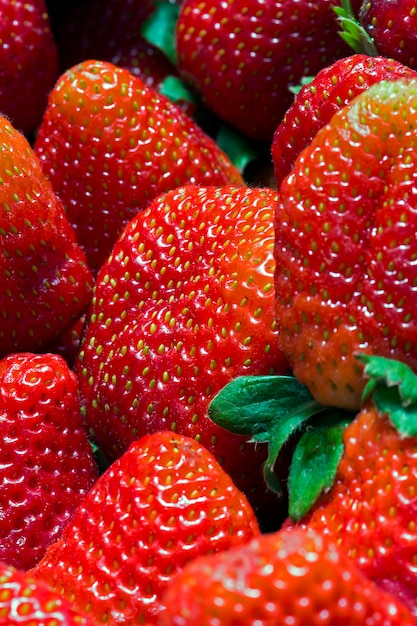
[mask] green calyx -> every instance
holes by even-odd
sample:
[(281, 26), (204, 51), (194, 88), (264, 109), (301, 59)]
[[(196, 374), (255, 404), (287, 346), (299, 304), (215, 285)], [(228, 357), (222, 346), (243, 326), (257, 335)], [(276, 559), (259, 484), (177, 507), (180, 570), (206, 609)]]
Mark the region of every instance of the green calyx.
[[(287, 480), (289, 516), (297, 522), (306, 515), (322, 493), (328, 492), (332, 487), (344, 449), (343, 436), (345, 428), (355, 417), (355, 413), (332, 407), (326, 407), (317, 403), (307, 388), (291, 376), (242, 376), (233, 380), (216, 395), (209, 408), (209, 416), (216, 424), (233, 433), (248, 436), (255, 444), (268, 444), (267, 460), (264, 465), (264, 474), (267, 485), (278, 494), (282, 494), (282, 486), (276, 472), (276, 463), (286, 443), (292, 451)], [(376, 356), (360, 354), (356, 357), (364, 365), (363, 374), (368, 380), (363, 393), (363, 404), (371, 399), (380, 413), (387, 414), (401, 436), (417, 436), (417, 375), (404, 363)]]
[(358, 54), (365, 54), (371, 56), (378, 56), (378, 51), (372, 38), (361, 24), (356, 18), (353, 11), (350, 0), (341, 0), (341, 5), (333, 8), (337, 16), (337, 20), (341, 28), (339, 34), (346, 43)]
[(180, 8), (178, 5), (172, 3), (167, 0), (155, 0), (155, 9), (143, 24), (141, 30), (142, 37), (151, 44), (163, 52), (173, 65), (177, 66), (177, 55), (175, 41), (175, 34)]

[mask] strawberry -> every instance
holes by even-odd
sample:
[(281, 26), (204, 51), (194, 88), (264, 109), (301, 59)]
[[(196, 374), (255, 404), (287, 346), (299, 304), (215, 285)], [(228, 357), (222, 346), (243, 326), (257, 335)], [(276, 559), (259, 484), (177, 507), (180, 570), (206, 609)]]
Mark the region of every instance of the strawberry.
[[(247, 442), (247, 438), (232, 436), (214, 425), (207, 417), (207, 407), (212, 397), (230, 379), (240, 374), (265, 374), (286, 371), (287, 363), (278, 349), (274, 316), (273, 272), (273, 215), (277, 196), (273, 190), (242, 187), (202, 187), (188, 185), (159, 196), (129, 223), (116, 243), (112, 254), (99, 272), (76, 369), (80, 379), (80, 392), (86, 422), (99, 446), (110, 456), (117, 457), (136, 439), (145, 434), (168, 428), (195, 438), (212, 452), (256, 506), (252, 498), (261, 500), (265, 493), (261, 470), (263, 455)], [(271, 518), (271, 506), (278, 508), (268, 496), (267, 509)]]
[(239, 492), (211, 454), (193, 439), (164, 431), (140, 439), (102, 475), (77, 511), (73, 520), (66, 528), (61, 539), (49, 548), (43, 560), (30, 572), (36, 579), (43, 580), (72, 601), (75, 607), (84, 611), (99, 623), (138, 624), (156, 624), (163, 607), (162, 595), (169, 581), (191, 560), (201, 555), (218, 552), (245, 542), (259, 534), (256, 518), (245, 497)]
[(221, 0), (185, 0), (182, 5), (176, 29), (177, 60), (179, 72), (201, 95), (206, 105), (243, 134), (255, 140), (270, 142), (274, 132), (294, 98), (288, 87), (299, 84), (302, 77), (312, 75), (336, 59), (349, 54), (350, 50), (337, 33), (336, 16), (333, 11), (334, 0), (321, 0), (313, 2), (309, 0), (265, 0), (231, 0), (226, 3)]
[(0, 259), (0, 357), (12, 352), (25, 351), (39, 351), (69, 328), (79, 318), (91, 296), (91, 286), (92, 278), (83, 253), (75, 240), (75, 234), (67, 219), (62, 206), (42, 171), (39, 161), (24, 136), (11, 126), (5, 117), (0, 116), (0, 242), (1, 246)]
[(360, 23), (373, 41), (379, 54), (395, 59), (412, 68), (417, 70), (417, 56), (416, 52), (417, 34), (417, 22), (416, 5), (414, 0), (367, 0), (362, 3), (358, 17)]
[(24, 572), (0, 562), (0, 626), (95, 626), (89, 617), (75, 610), (69, 602), (53, 591), (43, 582), (37, 581)]
[(21, 131), (28, 135), (34, 131), (40, 122), (47, 102), (47, 96), (58, 75), (58, 61), (57, 50), (44, 0), (0, 0), (0, 38), (1, 42), (0, 53), (0, 111)]
[[(417, 546), (416, 520), (417, 500), (417, 376), (403, 363), (388, 361), (380, 357), (362, 357), (365, 364), (365, 374), (371, 378), (365, 390), (365, 403), (343, 434), (344, 451), (337, 469), (332, 487), (322, 494), (311, 510), (298, 521), (299, 525), (329, 534), (366, 575), (384, 589), (396, 595), (417, 616), (416, 598), (417, 580), (415, 557)], [(317, 467), (318, 474), (322, 468)]]
[(160, 626), (195, 626), (195, 624), (231, 626), (274, 626), (278, 624), (290, 624), (294, 626), (310, 626), (314, 624), (325, 624), (329, 626), (354, 626), (361, 624), (376, 626), (413, 625), (415, 621), (412, 615), (396, 598), (381, 590), (367, 579), (336, 544), (324, 535), (317, 532), (296, 528), (256, 537), (246, 544), (232, 548), (218, 555), (199, 557), (187, 565), (171, 582), (164, 597), (166, 608), (161, 617)]
[(79, 242), (86, 254), (90, 266), (95, 274), (109, 254), (123, 227), (157, 195), (188, 182), (200, 184), (243, 184), (241, 175), (215, 143), (186, 115), (166, 98), (147, 87), (140, 78), (110, 63), (91, 60), (85, 62), (63, 73), (50, 95), (49, 103), (35, 143), (35, 151), (57, 194), (63, 203), (69, 220), (76, 230)]
[(360, 94), (331, 118), (330, 122), (318, 132), (309, 146), (301, 152), (290, 174), (282, 183), (276, 213), (276, 311), (279, 330), (279, 346), (287, 356), (296, 377), (310, 388), (316, 400), (325, 405), (358, 408), (363, 387), (362, 368), (353, 355), (359, 351), (395, 358), (417, 369), (416, 347), (417, 343), (415, 274), (414, 265), (417, 248), (413, 234), (417, 227), (414, 197), (414, 165), (417, 160), (414, 137), (417, 120), (415, 104), (417, 85), (416, 80), (381, 81)]
[(381, 56), (375, 57), (363, 54), (355, 54), (340, 59), (322, 69), (311, 82), (303, 86), (295, 97), (284, 118), (275, 131), (271, 147), (275, 178), (278, 188), (291, 170), (299, 153), (309, 145), (319, 129), (326, 125), (337, 111), (350, 102), (353, 98), (367, 89), (373, 84), (382, 80), (394, 80), (398, 78), (417, 78), (417, 73), (399, 62)]
[(58, 538), (74, 512), (98, 477), (98, 472), (86, 434), (82, 427), (77, 378), (60, 356), (51, 354), (39, 355), (28, 353), (10, 354), (0, 361), (0, 437), (2, 444), (0, 451), (0, 495), (1, 523), (0, 560), (19, 568), (26, 569), (34, 566), (44, 554), (47, 546)]

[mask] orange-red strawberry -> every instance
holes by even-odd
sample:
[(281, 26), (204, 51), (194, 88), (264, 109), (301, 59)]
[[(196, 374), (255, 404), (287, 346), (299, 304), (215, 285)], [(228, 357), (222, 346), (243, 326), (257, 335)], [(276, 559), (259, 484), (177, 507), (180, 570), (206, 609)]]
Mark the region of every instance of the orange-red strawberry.
[(363, 54), (355, 54), (340, 59), (322, 69), (309, 84), (303, 86), (287, 111), (284, 118), (275, 131), (271, 148), (276, 182), (278, 188), (285, 177), (291, 170), (297, 157), (303, 149), (309, 145), (319, 129), (329, 122), (332, 116), (356, 96), (364, 91), (373, 84), (382, 80), (394, 80), (398, 78), (417, 78), (417, 73), (401, 63), (382, 56), (375, 57)]
[(223, 185), (229, 183), (242, 184), (242, 177), (226, 156), (206, 134), (186, 115), (164, 97), (148, 87), (139, 77), (110, 63), (89, 60), (65, 72), (58, 81), (49, 98), (49, 103), (35, 143), (35, 150), (77, 233), (78, 241), (85, 251), (90, 267), (96, 272), (108, 256), (123, 227), (157, 195), (186, 183)]
[[(80, 379), (80, 391), (86, 421), (98, 443), (109, 455), (118, 456), (138, 437), (162, 429), (170, 429), (194, 437), (210, 450), (248, 496), (259, 501), (266, 495), (261, 470), (265, 451), (255, 449), (246, 438), (231, 435), (211, 422), (207, 416), (208, 405), (213, 396), (232, 378), (242, 374), (281, 373), (287, 369), (287, 362), (278, 349), (274, 313), (273, 216), (277, 197), (273, 190), (242, 187), (202, 187), (188, 185), (159, 196), (126, 227), (99, 274), (76, 369)], [(272, 519), (275, 508), (268, 497), (268, 512)]]
[(92, 278), (83, 253), (76, 241), (74, 232), (68, 221), (62, 206), (45, 176), (37, 158), (24, 136), (11, 126), (6, 118), (0, 116), (0, 343), (0, 357), (8, 353), (25, 350), (40, 351), (75, 323), (90, 299)]
[(358, 407), (363, 386), (362, 369), (353, 355), (359, 351), (395, 358), (417, 369), (417, 326), (415, 314), (417, 303), (415, 260), (417, 256), (417, 219), (415, 186), (417, 113), (417, 81), (383, 81), (371, 87), (334, 115), (329, 123), (318, 132), (310, 145), (299, 156), (290, 174), (281, 185), (276, 215), (276, 311), (279, 328), (279, 345), (289, 359), (296, 377), (308, 386), (317, 400), (323, 404), (354, 408)]
[(77, 611), (72, 604), (41, 581), (37, 581), (26, 573), (0, 562), (0, 626), (95, 626), (94, 622), (87, 616)]
[(0, 560), (23, 569), (33, 567), (44, 554), (48, 545), (58, 539), (63, 529), (69, 522), (75, 510), (98, 478), (98, 471), (87, 436), (82, 426), (78, 389), (78, 380), (60, 356), (51, 354), (39, 355), (28, 353), (10, 354), (0, 361), (0, 497), (1, 522), (0, 527)]
[(84, 611), (99, 623), (130, 624), (156, 624), (163, 607), (162, 596), (170, 580), (191, 560), (205, 554), (219, 552), (243, 543), (258, 535), (259, 531), (255, 516), (246, 499), (237, 489), (209, 452), (192, 439), (169, 432), (160, 432), (140, 439), (101, 476), (86, 498), (60, 540), (50, 547), (41, 563), (31, 571), (32, 575), (47, 582), (55, 589), (71, 600), (80, 611)]
[(383, 591), (367, 579), (337, 545), (322, 533), (295, 528), (257, 537), (246, 544), (232, 548), (218, 555), (200, 557), (187, 565), (171, 582), (164, 597), (166, 608), (161, 617), (160, 626), (194, 626), (198, 624), (206, 626), (218, 624), (225, 626), (273, 626), (284, 624), (295, 626), (309, 626), (321, 624), (328, 626), (356, 626), (360, 625), (379, 626), (412, 626), (416, 623), (411, 613), (393, 596)]

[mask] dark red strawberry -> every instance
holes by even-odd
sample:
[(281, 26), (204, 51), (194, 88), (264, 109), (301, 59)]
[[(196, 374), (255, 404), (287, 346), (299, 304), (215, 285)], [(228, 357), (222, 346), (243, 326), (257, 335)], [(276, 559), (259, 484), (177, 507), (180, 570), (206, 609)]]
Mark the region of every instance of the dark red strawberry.
[(336, 3), (331, 0), (321, 0), (313, 2), (309, 0), (251, 0), (209, 1), (185, 0), (182, 5), (176, 29), (176, 42), (179, 72), (201, 95), (206, 105), (242, 133), (258, 141), (271, 141), (275, 130), (294, 98), (289, 87), (300, 84), (302, 77), (314, 75), (321, 69), (336, 59), (349, 54), (350, 50), (337, 32), (337, 22), (333, 7)]
[(58, 538), (74, 512), (98, 477), (98, 472), (86, 434), (82, 427), (77, 378), (60, 356), (51, 354), (39, 355), (21, 353), (10, 355), (0, 361), (0, 437), (2, 444), (0, 450), (0, 507), (1, 513), (0, 536), (0, 560), (22, 569), (33, 567), (44, 554), (47, 546)]
[(187, 565), (171, 582), (165, 596), (166, 609), (162, 614), (159, 626), (193, 626), (200, 624), (230, 626), (273, 626), (289, 623), (293, 626), (309, 626), (321, 624), (328, 626), (354, 626), (359, 624), (373, 626), (413, 626), (415, 621), (411, 613), (393, 596), (383, 591), (367, 579), (337, 545), (323, 534), (296, 528), (260, 536), (241, 546), (237, 546), (217, 555), (200, 557)]
[(0, 626), (95, 626), (94, 622), (86, 615), (75, 610), (71, 603), (52, 590), (44, 583), (29, 576), (24, 572), (0, 562)]
[(359, 406), (363, 384), (362, 369), (354, 356), (358, 351), (376, 354), (404, 361), (417, 370), (416, 347), (417, 343), (415, 274), (416, 238), (415, 165), (417, 161), (415, 138), (417, 115), (415, 104), (417, 85), (415, 80), (397, 80), (375, 84), (334, 115), (329, 123), (318, 132), (312, 142), (299, 156), (290, 174), (281, 185), (276, 215), (276, 310), (279, 329), (279, 345), (289, 359), (296, 377), (308, 386), (317, 400), (323, 404), (354, 408)]
[[(113, 252), (99, 273), (76, 370), (80, 378), (80, 389), (85, 419), (100, 447), (114, 458), (125, 451), (131, 442), (145, 434), (167, 428), (194, 437), (211, 451), (256, 506), (267, 496), (262, 475), (264, 451), (256, 449), (246, 438), (232, 435), (214, 425), (207, 417), (208, 403), (229, 379), (244, 374), (284, 373), (288, 365), (278, 349), (274, 313), (273, 215), (277, 198), (273, 190), (242, 187), (201, 187), (189, 185), (160, 196), (130, 222), (115, 245)], [(264, 508), (272, 521), (279, 511), (277, 498), (268, 496)]]
[(0, 320), (0, 357), (12, 352), (41, 350), (76, 322), (90, 299), (92, 278), (83, 253), (76, 242), (74, 232), (67, 219), (62, 206), (45, 176), (37, 159), (24, 136), (14, 129), (6, 118), (0, 116)]
[(373, 84), (382, 80), (393, 80), (399, 78), (408, 78), (417, 77), (417, 73), (404, 65), (386, 57), (374, 57), (362, 54), (354, 54), (337, 61), (321, 70), (309, 84), (303, 86), (286, 113), (284, 118), (275, 131), (272, 144), (272, 154), (276, 183), (279, 188), (285, 176), (291, 171), (297, 157), (304, 148), (308, 146), (320, 128), (329, 122), (334, 113), (347, 104), (356, 96), (364, 91)]
[(242, 184), (242, 177), (226, 156), (206, 134), (186, 115), (177, 107), (148, 87), (135, 75), (110, 63), (95, 61), (88, 61), (65, 72), (50, 95), (49, 104), (35, 143), (35, 150), (41, 161), (44, 170), (63, 203), (70, 221), (76, 229), (79, 243), (84, 249), (91, 267), (96, 273), (107, 257), (123, 227), (157, 195), (186, 183), (223, 185), (229, 183)]
[(7, 116), (15, 127), (28, 135), (34, 131), (40, 122), (47, 103), (47, 96), (58, 75), (58, 65), (57, 50), (44, 0), (0, 0), (0, 111)]
[(86, 498), (60, 540), (50, 547), (41, 563), (31, 571), (32, 575), (47, 582), (99, 623), (138, 624), (157, 624), (163, 606), (162, 597), (168, 583), (190, 561), (201, 555), (219, 552), (243, 543), (259, 534), (256, 518), (247, 501), (208, 451), (192, 439), (169, 432), (159, 432), (139, 440), (103, 474)]

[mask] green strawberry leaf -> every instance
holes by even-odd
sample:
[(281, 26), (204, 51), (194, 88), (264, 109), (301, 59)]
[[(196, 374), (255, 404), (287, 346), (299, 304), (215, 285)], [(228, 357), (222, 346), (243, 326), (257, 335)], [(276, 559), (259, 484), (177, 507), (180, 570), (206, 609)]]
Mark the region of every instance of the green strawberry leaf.
[(350, 0), (341, 0), (341, 6), (335, 6), (333, 8), (337, 16), (337, 20), (342, 29), (338, 33), (346, 43), (357, 53), (366, 54), (370, 56), (379, 56), (373, 39), (356, 18), (353, 11)]
[(233, 380), (222, 389), (213, 399), (209, 408), (209, 416), (216, 424), (233, 433), (251, 436), (251, 441), (258, 443), (268, 443), (268, 455), (264, 468), (264, 476), (269, 487), (278, 493), (282, 491), (277, 477), (274, 471), (275, 462), (285, 442), (302, 427), (312, 416), (325, 410), (324, 406), (315, 401), (308, 389), (291, 376), (242, 376)]
[(344, 451), (343, 434), (346, 427), (350, 422), (353, 416), (346, 412), (335, 410), (327, 410), (324, 415), (317, 418), (313, 424), (309, 425), (297, 444), (293, 454), (288, 480), (289, 508), (289, 515), (294, 521), (298, 521), (304, 517), (322, 493), (328, 492), (333, 484), (339, 463)]
[(262, 149), (241, 134), (230, 126), (226, 124), (222, 123), (215, 137), (215, 141), (220, 148), (229, 158), (236, 167), (242, 172), (248, 164), (256, 159), (262, 154)]
[(379, 356), (360, 354), (356, 357), (364, 364), (364, 375), (370, 378), (364, 389), (362, 400), (366, 401), (372, 394), (374, 403), (378, 411), (389, 416), (390, 420), (402, 436), (417, 436), (417, 376), (405, 363)]
[(143, 38), (151, 44), (163, 52), (173, 65), (177, 65), (177, 55), (175, 41), (175, 36), (176, 26), (180, 10), (180, 6), (165, 0), (155, 0), (155, 9), (149, 17), (142, 25), (140, 33)]
[(300, 83), (296, 85), (289, 85), (288, 88), (291, 93), (295, 95), (297, 95), (305, 85), (309, 84), (314, 80), (315, 76), (304, 76), (300, 79)]
[(160, 87), (160, 92), (172, 102), (177, 103), (183, 101), (199, 104), (200, 99), (196, 92), (189, 87), (180, 77), (170, 75), (164, 79)]

